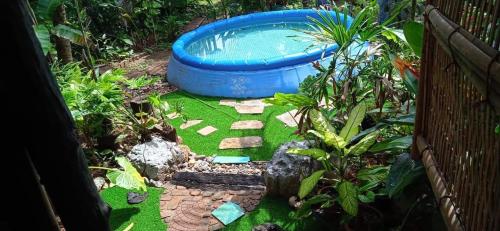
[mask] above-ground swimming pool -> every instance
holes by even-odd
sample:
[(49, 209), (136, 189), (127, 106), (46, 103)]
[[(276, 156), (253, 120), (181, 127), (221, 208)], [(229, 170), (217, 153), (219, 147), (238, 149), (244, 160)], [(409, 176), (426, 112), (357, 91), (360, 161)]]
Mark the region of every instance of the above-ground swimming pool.
[[(308, 76), (317, 73), (311, 62), (319, 61), (325, 64), (330, 61), (324, 59), (338, 48), (335, 44), (325, 46), (315, 45), (306, 35), (303, 31), (313, 30), (307, 17), (319, 18), (318, 13), (314, 10), (287, 10), (250, 14), (219, 21), (201, 27), (180, 37), (173, 45), (172, 53), (167, 70), (167, 78), (170, 83), (186, 91), (200, 95), (239, 98), (257, 98), (271, 96), (278, 92), (287, 93), (297, 93), (299, 84)], [(347, 17), (347, 24), (350, 24), (351, 18)], [(336, 14), (331, 14), (334, 18)]]

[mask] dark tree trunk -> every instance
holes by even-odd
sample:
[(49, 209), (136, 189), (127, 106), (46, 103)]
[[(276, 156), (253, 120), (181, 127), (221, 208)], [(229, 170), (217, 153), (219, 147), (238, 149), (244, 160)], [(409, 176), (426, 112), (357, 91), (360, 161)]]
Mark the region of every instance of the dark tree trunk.
[[(58, 57), (64, 64), (69, 63), (73, 61), (71, 44), (69, 40), (60, 37), (54, 36), (55, 45)], [(64, 4), (61, 4), (61, 5), (57, 7), (55, 13), (54, 12), (53, 22), (54, 26), (56, 26), (60, 24), (64, 24), (66, 20), (66, 14)]]
[[(87, 161), (76, 136), (74, 123), (68, 109), (65, 104), (54, 77), (50, 71), (48, 64), (33, 30), (33, 25), (26, 1), (12, 0), (2, 0), (0, 4), (0, 19), (5, 41), (0, 44), (4, 58), (0, 64), (4, 73), (15, 70), (15, 75), (4, 75), (0, 80), (0, 97), (4, 99), (2, 107), (2, 128), (3, 136), (0, 141), (3, 147), (0, 174), (3, 178), (1, 193), (0, 230), (53, 230), (53, 222), (49, 220), (51, 216), (47, 209), (43, 209), (44, 193), (37, 189), (38, 181), (43, 186), (55, 212), (60, 218), (66, 229), (71, 231), (110, 230), (108, 223), (110, 208), (100, 197), (87, 166)], [(28, 160), (30, 160), (37, 175), (35, 179), (30, 172)]]
[(310, 6), (310, 4), (311, 0), (302, 0), (302, 4), (303, 8), (309, 8)]

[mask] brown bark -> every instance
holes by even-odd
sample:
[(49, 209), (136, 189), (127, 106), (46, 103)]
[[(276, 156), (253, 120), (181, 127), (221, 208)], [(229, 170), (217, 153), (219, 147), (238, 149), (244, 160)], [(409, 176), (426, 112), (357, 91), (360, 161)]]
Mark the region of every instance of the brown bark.
[[(55, 45), (58, 57), (64, 64), (69, 63), (73, 61), (71, 45), (70, 41), (64, 38), (54, 36)], [(61, 5), (57, 7), (55, 13), (54, 12), (53, 22), (54, 26), (56, 26), (60, 24), (64, 24), (66, 20), (66, 14), (64, 4), (61, 4)]]

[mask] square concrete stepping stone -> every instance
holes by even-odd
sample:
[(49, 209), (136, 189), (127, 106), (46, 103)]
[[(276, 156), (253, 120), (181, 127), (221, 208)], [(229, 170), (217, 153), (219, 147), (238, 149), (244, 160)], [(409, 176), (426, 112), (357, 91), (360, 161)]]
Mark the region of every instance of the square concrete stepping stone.
[(257, 120), (247, 120), (243, 121), (239, 121), (235, 122), (231, 125), (231, 129), (234, 130), (254, 129), (262, 129), (263, 125), (264, 126), (262, 122)]
[(238, 164), (247, 163), (250, 161), (250, 157), (246, 156), (216, 156), (212, 161), (212, 163), (227, 164)]
[(180, 115), (176, 112), (172, 112), (174, 113), (167, 114), (167, 118), (172, 119), (178, 118)]
[(204, 120), (189, 120), (184, 123), (180, 125), (181, 130), (182, 129), (185, 129), (196, 125), (202, 122)]
[(218, 130), (216, 129), (218, 128), (216, 128), (212, 126), (207, 126), (197, 131), (197, 133), (202, 134), (200, 135), (206, 136)]
[(235, 106), (236, 111), (240, 114), (262, 114), (264, 110), (264, 106), (256, 106), (244, 105), (240, 104)]
[(253, 99), (249, 100), (244, 100), (240, 102), (240, 105), (257, 106), (270, 106), (271, 104), (264, 103), (263, 100), (264, 99)]
[(300, 114), (296, 116), (294, 115), (297, 113), (297, 109), (294, 109), (294, 110), (287, 112), (284, 113), (280, 115), (276, 116), (276, 118), (284, 123), (285, 123), (286, 126), (291, 127), (295, 127), (298, 125), (297, 123), (299, 120), (301, 116)]
[(219, 105), (234, 107), (236, 104), (237, 106), (237, 104), (236, 100), (230, 99), (221, 99), (219, 103)]
[(219, 149), (236, 149), (247, 148), (258, 147), (262, 146), (262, 138), (258, 136), (247, 136), (249, 137), (245, 137), (227, 138), (223, 139), (219, 145)]
[(238, 204), (231, 202), (226, 202), (213, 211), (212, 210), (212, 215), (215, 217), (225, 225), (227, 225), (231, 223), (239, 218), (245, 214), (245, 212)]

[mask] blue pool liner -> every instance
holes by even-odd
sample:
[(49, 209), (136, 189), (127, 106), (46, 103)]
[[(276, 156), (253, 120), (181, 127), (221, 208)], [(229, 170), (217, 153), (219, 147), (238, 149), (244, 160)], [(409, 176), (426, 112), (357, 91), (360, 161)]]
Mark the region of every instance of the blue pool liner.
[[(279, 11), (265, 12), (245, 15), (215, 22), (201, 27), (180, 37), (172, 46), (172, 54), (167, 69), (167, 79), (169, 83), (188, 92), (200, 95), (231, 98), (260, 98), (273, 96), (276, 92), (285, 93), (297, 93), (299, 84), (310, 75), (318, 74), (312, 63), (317, 61), (325, 67), (329, 65), (331, 61), (330, 55), (338, 49), (337, 43), (323, 48), (318, 48), (265, 60), (266, 59), (236, 60), (224, 60), (204, 59), (187, 53), (185, 48), (194, 41), (205, 36), (230, 29), (263, 23), (298, 22), (309, 22), (308, 17), (319, 18), (316, 10), (285, 10)], [(346, 25), (350, 26), (352, 18), (347, 16)], [(335, 13), (328, 12), (335, 18)], [(340, 18), (345, 18), (341, 13)]]
[[(306, 10), (289, 10), (255, 13), (217, 21), (201, 27), (182, 36), (172, 45), (172, 54), (175, 59), (181, 63), (193, 67), (211, 70), (228, 71), (249, 71), (264, 70), (296, 65), (315, 61), (319, 59), (323, 56), (328, 56), (338, 49), (337, 44), (333, 44), (324, 48), (318, 48), (295, 54), (277, 57), (270, 60), (258, 59), (254, 59), (242, 61), (204, 59), (190, 54), (184, 49), (194, 41), (208, 35), (227, 30), (231, 28), (235, 28), (264, 23), (297, 22), (309, 22), (308, 17), (319, 19), (317, 10), (308, 9)], [(346, 25), (349, 26), (352, 22), (352, 18), (348, 15)], [(332, 11), (327, 11), (335, 20), (337, 15)], [(340, 18), (345, 17), (341, 13)]]

